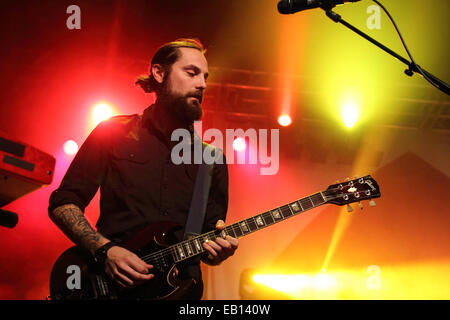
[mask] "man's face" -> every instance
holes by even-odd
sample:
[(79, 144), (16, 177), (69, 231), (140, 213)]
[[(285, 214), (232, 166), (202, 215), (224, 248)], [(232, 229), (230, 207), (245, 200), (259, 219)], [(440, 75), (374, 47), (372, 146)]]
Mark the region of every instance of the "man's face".
[(203, 93), (206, 87), (206, 80), (208, 76), (208, 66), (205, 56), (199, 50), (192, 48), (179, 48), (181, 54), (178, 60), (172, 65), (171, 70), (164, 82), (163, 87), (163, 98), (167, 103), (168, 107), (172, 109), (171, 111), (180, 119), (189, 123), (201, 119), (202, 113), (201, 105), (203, 97)]

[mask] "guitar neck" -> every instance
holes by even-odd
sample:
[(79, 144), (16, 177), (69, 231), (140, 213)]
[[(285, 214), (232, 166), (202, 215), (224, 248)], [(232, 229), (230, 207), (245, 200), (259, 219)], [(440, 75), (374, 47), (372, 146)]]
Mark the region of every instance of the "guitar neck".
[(282, 221), (308, 210), (315, 208), (326, 203), (324, 192), (319, 192), (282, 206), (229, 225), (222, 230), (214, 230), (209, 232), (178, 243), (163, 250), (169, 250), (174, 262), (177, 263), (202, 253), (206, 251), (201, 244), (207, 240), (214, 240), (219, 237), (225, 238), (228, 235), (235, 238), (240, 238), (254, 232)]

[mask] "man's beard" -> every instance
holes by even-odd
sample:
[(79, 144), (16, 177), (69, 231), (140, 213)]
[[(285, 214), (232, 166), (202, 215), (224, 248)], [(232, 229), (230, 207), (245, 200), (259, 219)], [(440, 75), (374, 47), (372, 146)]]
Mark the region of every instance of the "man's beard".
[[(200, 120), (202, 116), (202, 111), (201, 104), (203, 97), (203, 93), (200, 91), (196, 91), (190, 92), (184, 95), (175, 94), (170, 91), (169, 85), (167, 81), (164, 81), (160, 96), (158, 98), (166, 107), (170, 114), (183, 123), (190, 124), (197, 120)], [(192, 97), (197, 98), (192, 100)]]

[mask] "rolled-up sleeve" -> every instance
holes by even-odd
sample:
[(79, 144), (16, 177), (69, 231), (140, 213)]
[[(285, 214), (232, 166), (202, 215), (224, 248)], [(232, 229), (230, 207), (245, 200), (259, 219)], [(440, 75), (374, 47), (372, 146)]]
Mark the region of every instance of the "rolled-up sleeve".
[(108, 144), (110, 140), (111, 125), (106, 121), (99, 124), (91, 133), (80, 148), (68, 169), (58, 189), (54, 190), (50, 197), (48, 211), (50, 215), (55, 208), (67, 204), (73, 204), (77, 206), (84, 212), (85, 208), (89, 203), (97, 191), (104, 177), (108, 159)]

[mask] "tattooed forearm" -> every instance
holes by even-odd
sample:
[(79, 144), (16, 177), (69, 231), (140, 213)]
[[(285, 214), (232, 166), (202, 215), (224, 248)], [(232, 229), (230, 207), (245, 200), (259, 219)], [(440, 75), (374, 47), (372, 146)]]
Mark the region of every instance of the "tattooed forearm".
[(53, 222), (76, 244), (88, 250), (92, 253), (98, 248), (109, 241), (99, 233), (95, 231), (86, 219), (82, 211), (76, 206), (72, 204), (68, 204), (56, 208), (50, 216)]

